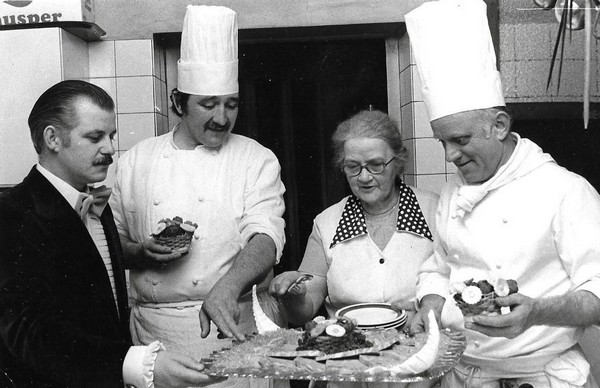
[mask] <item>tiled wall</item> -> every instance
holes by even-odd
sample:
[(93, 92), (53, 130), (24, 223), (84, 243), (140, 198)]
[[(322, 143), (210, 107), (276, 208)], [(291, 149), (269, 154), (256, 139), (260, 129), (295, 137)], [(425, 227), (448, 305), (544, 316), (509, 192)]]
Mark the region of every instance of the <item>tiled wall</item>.
[[(558, 30), (558, 23), (529, 23), (525, 24), (500, 24), (500, 69), (507, 102), (582, 102), (584, 78), (584, 55), (585, 39), (583, 30), (567, 32), (564, 43), (563, 65), (560, 86), (557, 93), (557, 79), (559, 67), (558, 61), (554, 62), (553, 79), (550, 89), (546, 92), (546, 85), (550, 69), (552, 55)], [(600, 41), (592, 38), (591, 51), (591, 83), (590, 87), (591, 101), (600, 101)]]
[(400, 100), (401, 106), (401, 126), (402, 134), (409, 152), (409, 160), (405, 168), (404, 181), (408, 184), (438, 193), (446, 182), (447, 177), (455, 172), (455, 165), (446, 163), (442, 145), (434, 139), (421, 92), (421, 87), (416, 65), (412, 56), (408, 36), (406, 34), (399, 41)]
[[(115, 101), (116, 105), (118, 134), (115, 143), (117, 150), (116, 159), (125, 151), (141, 140), (168, 132), (167, 113), (168, 106), (167, 102), (166, 79), (164, 64), (164, 50), (153, 46), (152, 40), (123, 40), (119, 41), (107, 41), (89, 42), (88, 46), (89, 56), (89, 81), (105, 89)], [(111, 186), (114, 180), (114, 163), (104, 184)]]

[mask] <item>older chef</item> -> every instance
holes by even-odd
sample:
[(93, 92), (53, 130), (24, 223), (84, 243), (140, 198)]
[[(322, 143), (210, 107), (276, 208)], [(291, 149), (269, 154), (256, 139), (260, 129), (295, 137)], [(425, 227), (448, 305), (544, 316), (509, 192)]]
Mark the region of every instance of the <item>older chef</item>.
[[(266, 276), (280, 257), (284, 244), (284, 187), (280, 179), (280, 165), (272, 152), (251, 139), (231, 133), (237, 117), (239, 105), (237, 59), (237, 14), (228, 8), (216, 6), (188, 6), (182, 35), (181, 58), (178, 63), (178, 86), (173, 99), (175, 109), (182, 120), (170, 133), (141, 142), (120, 157), (112, 200), (115, 211), (115, 220), (122, 238), (125, 254), (132, 269), (130, 274), (132, 306), (131, 327), (133, 340), (143, 344), (160, 339), (167, 348), (176, 349), (199, 359), (227, 345), (227, 341), (217, 339), (217, 328), (228, 337), (244, 338), (244, 333), (252, 329), (251, 303), (237, 304), (241, 295)], [(150, 237), (161, 219), (178, 217), (198, 224), (188, 254), (182, 255), (159, 245)], [(243, 326), (251, 322), (250, 329)]]
[(447, 161), (456, 164), (457, 173), (442, 191), (436, 217), (438, 235), (434, 236), (434, 254), (420, 268), (417, 291), (421, 307), (410, 327), (414, 331), (424, 328), (426, 313), (433, 308), (445, 325), (463, 325), (462, 315), (451, 299), (444, 303), (450, 284), (471, 279), (517, 279), (520, 292), (498, 300), (498, 305), (512, 308), (509, 313), (497, 316), (476, 316), (472, 323), (464, 323), (468, 346), (457, 368), (445, 378), (445, 386), (497, 387), (503, 379), (522, 386), (547, 387), (597, 387), (589, 373), (589, 365), (577, 343), (585, 326), (600, 323), (600, 196), (585, 179), (559, 166), (534, 143), (511, 132), (511, 117), (505, 110), (501, 84), (486, 17), (486, 6), (482, 0), (443, 0), (426, 3), (406, 15), (407, 26), (422, 85), (434, 135), (443, 145)]

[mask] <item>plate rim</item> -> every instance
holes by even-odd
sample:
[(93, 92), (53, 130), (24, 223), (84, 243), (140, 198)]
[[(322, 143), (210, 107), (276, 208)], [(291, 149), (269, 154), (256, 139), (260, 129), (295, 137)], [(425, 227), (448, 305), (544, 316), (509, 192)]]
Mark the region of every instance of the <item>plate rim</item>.
[(363, 309), (367, 307), (378, 307), (387, 309), (393, 311), (398, 315), (394, 319), (375, 324), (367, 325), (362, 325), (358, 324), (356, 325), (361, 327), (368, 326), (377, 326), (386, 325), (392, 323), (396, 321), (400, 321), (403, 317), (407, 315), (406, 311), (402, 310), (399, 312), (392, 308), (390, 303), (380, 302), (364, 302), (362, 303), (352, 304), (339, 309), (335, 313), (335, 317), (343, 317), (343, 314), (348, 312), (346, 310), (350, 311), (352, 310)]

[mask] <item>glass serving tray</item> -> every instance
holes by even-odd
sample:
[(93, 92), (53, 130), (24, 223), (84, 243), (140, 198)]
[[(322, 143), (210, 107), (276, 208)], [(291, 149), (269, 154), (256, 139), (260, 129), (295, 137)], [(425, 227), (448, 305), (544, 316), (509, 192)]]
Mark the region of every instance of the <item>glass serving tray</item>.
[[(436, 362), (427, 370), (415, 375), (392, 375), (388, 372), (367, 373), (353, 367), (354, 363), (360, 363), (358, 354), (367, 354), (371, 362), (377, 363), (377, 357), (389, 352), (399, 353), (407, 358), (418, 351), (425, 341), (425, 334), (421, 333), (411, 337), (398, 331), (399, 342), (384, 349), (365, 351), (347, 351), (339, 358), (335, 355), (328, 355), (327, 367), (323, 369), (323, 361), (316, 365), (316, 360), (323, 359), (323, 353), (302, 351), (296, 353), (280, 350), (296, 346), (302, 332), (286, 329), (278, 331), (282, 334), (279, 339), (274, 334), (258, 335), (243, 343), (235, 344), (230, 348), (215, 352), (208, 358), (203, 360), (208, 375), (218, 377), (244, 377), (325, 381), (378, 382), (417, 382), (439, 378), (453, 368), (461, 357), (466, 347), (466, 340), (463, 333), (442, 329)], [(271, 354), (283, 354), (285, 355), (276, 357)], [(279, 349), (279, 353), (274, 353), (274, 349)]]

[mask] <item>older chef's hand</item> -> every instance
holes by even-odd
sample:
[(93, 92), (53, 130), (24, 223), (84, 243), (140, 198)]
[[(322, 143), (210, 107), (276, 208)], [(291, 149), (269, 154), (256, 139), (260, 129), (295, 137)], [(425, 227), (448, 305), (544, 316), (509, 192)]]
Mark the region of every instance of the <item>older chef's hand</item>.
[(227, 337), (236, 339), (241, 341), (245, 341), (245, 336), (241, 329), (237, 325), (240, 315), (240, 311), (238, 303), (239, 295), (229, 286), (221, 282), (217, 282), (217, 284), (211, 289), (203, 303), (199, 316), (201, 328), (201, 337), (206, 338), (210, 332), (210, 325), (211, 321), (215, 323), (221, 333)]
[(534, 311), (534, 300), (522, 294), (516, 293), (508, 296), (496, 299), (496, 303), (502, 307), (511, 307), (511, 313), (493, 316), (486, 316), (480, 315), (472, 317), (472, 322), (465, 322), (465, 328), (476, 331), (491, 337), (499, 337), (514, 338), (521, 334), (532, 326), (532, 322)]
[(203, 386), (220, 381), (220, 379), (216, 379), (208, 376), (202, 372), (205, 369), (203, 364), (194, 360), (190, 357), (185, 355), (166, 351), (160, 351), (157, 355), (154, 371), (154, 384), (157, 388), (164, 387), (172, 388), (179, 387), (196, 387)]

